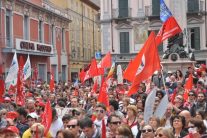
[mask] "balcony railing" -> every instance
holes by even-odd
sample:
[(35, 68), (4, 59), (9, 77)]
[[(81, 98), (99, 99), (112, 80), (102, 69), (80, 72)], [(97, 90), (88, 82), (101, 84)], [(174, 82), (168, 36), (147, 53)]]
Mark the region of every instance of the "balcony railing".
[(129, 18), (131, 18), (132, 14), (132, 9), (130, 8), (116, 8), (118, 9), (113, 9), (112, 12), (112, 17), (116, 19)]

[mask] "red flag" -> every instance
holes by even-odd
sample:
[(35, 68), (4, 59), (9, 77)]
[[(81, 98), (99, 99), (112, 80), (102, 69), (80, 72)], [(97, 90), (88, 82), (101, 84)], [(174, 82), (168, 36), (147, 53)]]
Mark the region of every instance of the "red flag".
[(155, 33), (153, 32), (152, 31), (149, 37), (144, 46), (138, 54), (133, 61), (129, 70), (130, 72), (134, 74), (134, 77), (132, 85), (129, 90), (128, 95), (129, 96), (135, 93), (138, 89), (139, 84), (144, 80), (148, 79), (156, 70), (160, 70), (161, 68), (159, 56), (157, 47), (155, 43)]
[(96, 79), (93, 86), (92, 91), (94, 93), (96, 93), (98, 86), (98, 79)]
[(52, 121), (52, 110), (51, 105), (49, 100), (48, 100), (45, 106), (44, 112), (42, 116), (42, 120), (41, 124), (44, 125), (45, 129), (44, 134), (46, 136), (50, 128)]
[(22, 56), (20, 56), (19, 65), (19, 69), (17, 79), (17, 95), (16, 102), (18, 102), (24, 104), (24, 100), (23, 89), (23, 71), (24, 61)]
[(98, 98), (98, 102), (105, 104), (107, 108), (109, 105), (109, 101), (107, 93), (107, 84), (105, 80), (104, 81), (104, 77), (102, 80), (102, 84)]
[(158, 46), (165, 40), (183, 31), (181, 29), (177, 22), (173, 16), (172, 16), (168, 18), (164, 23), (161, 28), (155, 39), (156, 41), (156, 45)]
[(112, 64), (112, 61), (110, 60), (112, 60), (110, 52), (108, 52), (102, 59), (100, 63), (101, 63), (101, 68), (110, 68)]
[(79, 74), (79, 75), (80, 80), (83, 84), (84, 80), (86, 73), (83, 68)]
[(0, 103), (3, 102), (4, 98), (3, 100), (3, 96), (5, 89), (5, 83), (3, 79), (2, 72), (2, 65), (0, 65)]
[(51, 72), (50, 79), (50, 91), (53, 92), (54, 92), (55, 85), (54, 82), (54, 76), (53, 72)]
[(134, 73), (131, 73), (132, 70), (131, 70), (133, 67), (133, 60), (130, 60), (129, 64), (128, 65), (123, 74), (123, 78), (127, 79), (127, 80), (132, 82), (134, 78)]
[(78, 90), (76, 89), (75, 89), (73, 94), (74, 96), (78, 96), (79, 94)]
[(174, 90), (172, 95), (171, 96), (171, 102), (174, 106), (175, 102), (176, 101), (174, 101), (177, 94), (177, 92), (178, 91)]
[(100, 138), (106, 138), (106, 127), (104, 119), (102, 119), (102, 137)]
[(33, 79), (36, 80), (38, 79), (38, 71), (37, 64), (35, 64), (34, 69), (34, 74)]
[(193, 78), (192, 74), (190, 74), (187, 81), (186, 80), (185, 88), (185, 92), (183, 96), (184, 96), (184, 100), (187, 101), (188, 99), (188, 94), (191, 89), (192, 91), (193, 83)]
[(92, 59), (90, 67), (88, 71), (87, 71), (85, 76), (84, 81), (95, 76), (98, 76), (99, 75), (97, 65), (97, 63), (95, 59)]

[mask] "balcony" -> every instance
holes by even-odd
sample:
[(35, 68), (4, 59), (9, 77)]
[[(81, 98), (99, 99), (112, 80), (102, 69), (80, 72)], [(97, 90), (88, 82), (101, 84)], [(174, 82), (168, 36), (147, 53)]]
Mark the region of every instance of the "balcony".
[(132, 17), (132, 9), (130, 8), (116, 8), (118, 9), (113, 9), (112, 12), (112, 18), (115, 19), (127, 19)]

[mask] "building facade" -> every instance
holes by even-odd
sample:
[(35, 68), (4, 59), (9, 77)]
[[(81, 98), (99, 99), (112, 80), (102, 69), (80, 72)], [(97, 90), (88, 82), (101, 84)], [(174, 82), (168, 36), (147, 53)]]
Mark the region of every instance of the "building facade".
[(77, 78), (79, 73), (81, 69), (87, 66), (90, 62), (92, 57), (95, 57), (96, 52), (102, 51), (101, 50), (101, 44), (99, 24), (97, 18), (99, 10), (99, 7), (95, 4), (89, 0), (69, 0), (68, 14), (70, 19), (72, 20), (69, 31), (70, 33), (70, 39), (69, 37), (70, 43), (70, 68), (71, 68), (70, 72), (71, 76), (71, 80), (73, 81)]
[[(158, 32), (162, 25), (159, 17), (160, 13), (160, 0), (101, 0), (101, 19), (100, 17), (101, 25), (102, 53), (104, 54), (110, 51), (113, 55), (114, 60), (118, 63), (120, 63), (126, 66), (129, 60), (133, 58), (142, 47), (147, 38), (151, 30)], [(168, 6), (184, 32), (183, 43), (187, 51), (189, 50), (194, 51), (196, 60), (200, 62), (206, 62), (207, 57), (206, 32), (206, 28), (207, 24), (206, 19), (206, 0), (182, 0), (184, 1), (176, 0), (165, 0), (166, 5)], [(161, 57), (169, 44), (167, 39), (160, 47), (159, 45), (159, 50)]]
[(14, 53), (16, 52), (18, 57), (23, 56), (25, 62), (29, 54), (30, 58), (32, 69), (37, 65), (38, 73), (38, 78), (44, 81), (49, 81), (51, 71), (54, 72), (55, 80), (58, 81), (58, 80), (67, 81), (68, 79), (69, 70), (68, 65), (69, 61), (68, 57), (69, 49), (69, 21), (67, 13), (65, 10), (58, 8), (54, 5), (45, 0), (16, 1), (10, 0), (2, 0), (0, 3), (0, 21), (0, 33), (0, 64), (2, 65), (4, 74), (6, 75), (9, 69)]

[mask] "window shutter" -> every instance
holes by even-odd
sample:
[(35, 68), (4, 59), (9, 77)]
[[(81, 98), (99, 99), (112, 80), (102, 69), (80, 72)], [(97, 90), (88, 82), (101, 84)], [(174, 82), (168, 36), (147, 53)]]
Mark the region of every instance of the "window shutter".
[(194, 42), (195, 50), (200, 50), (200, 28), (199, 27), (195, 27), (194, 30), (195, 36), (194, 34), (194, 39), (195, 41)]
[(121, 32), (120, 35), (120, 53), (129, 53), (129, 32)]
[(123, 17), (121, 18), (125, 17), (128, 17), (128, 0), (119, 0), (119, 17)]
[(197, 0), (188, 0), (188, 12), (198, 12), (199, 10), (199, 1)]
[(155, 16), (159, 16), (160, 14), (160, 0), (152, 0), (152, 15)]

